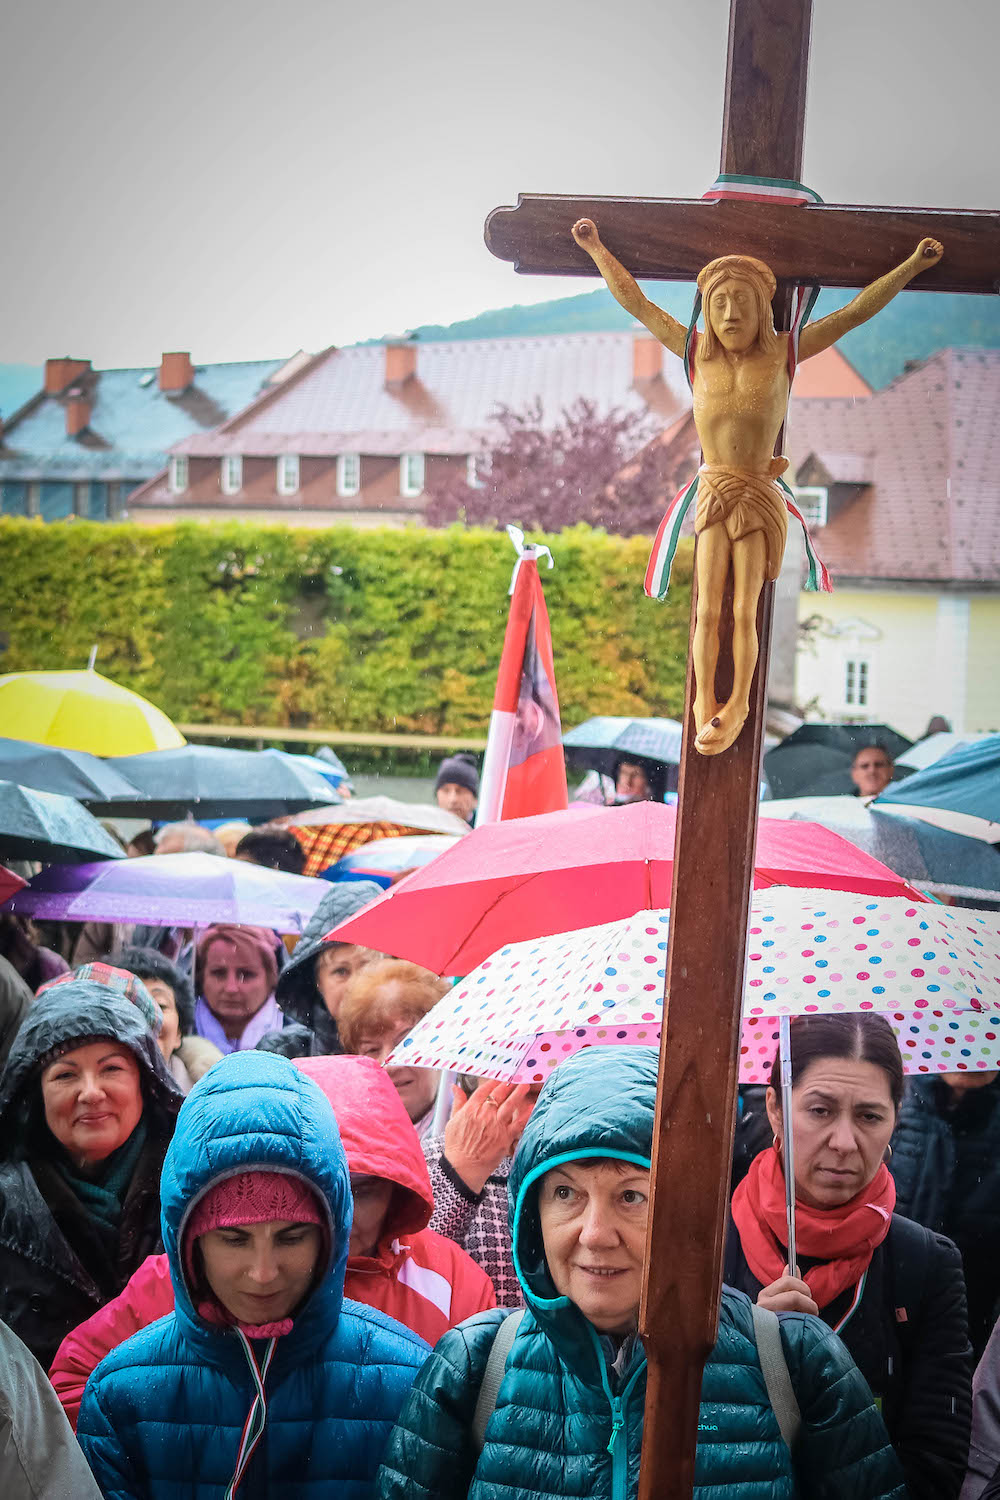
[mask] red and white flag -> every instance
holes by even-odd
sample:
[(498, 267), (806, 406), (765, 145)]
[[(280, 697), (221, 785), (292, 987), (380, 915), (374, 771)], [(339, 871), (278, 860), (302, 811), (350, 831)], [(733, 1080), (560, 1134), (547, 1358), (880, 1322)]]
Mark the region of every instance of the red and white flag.
[(524, 544), (523, 534), (515, 527), (506, 528), (519, 555), (511, 587), (511, 601), (481, 779), (476, 825), (558, 810), (568, 805), (567, 787), (549, 621), (538, 568), (538, 558), (546, 555), (552, 568), (550, 549)]

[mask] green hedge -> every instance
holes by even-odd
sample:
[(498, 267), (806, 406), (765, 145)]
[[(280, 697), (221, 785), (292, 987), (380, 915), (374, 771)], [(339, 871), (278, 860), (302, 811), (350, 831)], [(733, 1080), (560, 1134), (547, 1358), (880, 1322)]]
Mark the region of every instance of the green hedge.
[[(59, 523), (0, 518), (0, 672), (85, 666), (90, 647), (97, 643), (99, 670), (151, 698), (177, 721), (465, 734), (484, 733), (492, 701), (513, 553), (505, 534), (469, 528), (357, 530), (344, 525), (316, 531), (235, 522), (154, 526)], [(579, 525), (549, 538), (557, 566), (542, 575), (550, 614), (563, 721), (569, 726), (594, 713), (678, 715), (682, 707), (691, 573), (691, 544), (681, 547), (670, 600), (657, 606), (641, 593), (649, 539), (619, 539)]]

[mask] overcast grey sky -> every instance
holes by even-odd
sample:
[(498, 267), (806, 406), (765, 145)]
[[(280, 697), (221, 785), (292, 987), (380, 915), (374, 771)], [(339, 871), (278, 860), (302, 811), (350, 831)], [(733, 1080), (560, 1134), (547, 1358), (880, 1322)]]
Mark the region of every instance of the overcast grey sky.
[[(483, 247), (482, 227), (487, 211), (525, 191), (699, 195), (717, 175), (729, 0), (510, 0), (488, 6), (468, 0), (212, 0), (7, 0), (0, 39), (0, 138), (4, 142), (0, 360), (32, 362), (65, 352), (104, 365), (154, 363), (163, 349), (190, 349), (198, 360), (275, 356), (468, 316), (485, 308), (579, 292), (588, 282), (518, 276)], [(815, 0), (804, 180), (828, 200), (995, 208), (1000, 200), (997, 133), (1000, 0)]]

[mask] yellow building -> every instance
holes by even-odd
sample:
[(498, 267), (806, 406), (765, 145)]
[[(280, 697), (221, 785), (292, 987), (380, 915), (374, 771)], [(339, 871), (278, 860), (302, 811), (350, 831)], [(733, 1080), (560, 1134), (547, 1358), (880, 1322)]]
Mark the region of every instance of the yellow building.
[(1000, 350), (946, 350), (867, 399), (809, 401), (796, 410), (789, 442), (799, 494), (819, 551), (832, 572), (834, 594), (800, 594), (795, 700), (811, 719), (886, 722), (912, 738), (923, 734), (932, 715), (943, 715), (956, 731), (1000, 730)]

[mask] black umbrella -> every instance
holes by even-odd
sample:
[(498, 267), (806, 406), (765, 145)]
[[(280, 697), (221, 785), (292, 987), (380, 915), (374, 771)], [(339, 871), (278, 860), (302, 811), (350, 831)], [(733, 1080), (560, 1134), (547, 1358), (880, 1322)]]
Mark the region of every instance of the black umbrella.
[(88, 811), (72, 798), (34, 790), (3, 779), (0, 783), (0, 859), (24, 859), (63, 863), (77, 863), (110, 858), (124, 858), (124, 851)]
[(135, 816), (158, 820), (182, 819), (189, 812), (202, 819), (244, 818), (249, 821), (259, 821), (331, 804), (331, 786), (324, 777), (273, 750), (257, 751), (189, 744), (182, 747), (111, 759), (108, 763), (138, 789), (132, 800), (116, 798), (100, 806), (100, 812), (115, 816)]
[(861, 723), (839, 724), (820, 722), (805, 722), (783, 741), (781, 749), (792, 745), (811, 744), (823, 745), (840, 751), (853, 757), (859, 749), (871, 745), (876, 745), (884, 749), (893, 761), (912, 746), (913, 742), (888, 725), (877, 723)]
[[(846, 724), (805, 723), (764, 756), (764, 771), (773, 796), (779, 798), (810, 796), (851, 795), (855, 789), (849, 773), (857, 751), (868, 745), (876, 745), (884, 749), (892, 761), (913, 744), (889, 726), (882, 724)], [(906, 767), (894, 768), (893, 779), (901, 779), (910, 773)]]
[(125, 777), (106, 762), (91, 754), (13, 738), (0, 738), (0, 778), (32, 789), (75, 798), (87, 804), (94, 802), (105, 803), (124, 797), (136, 798), (137, 790)]

